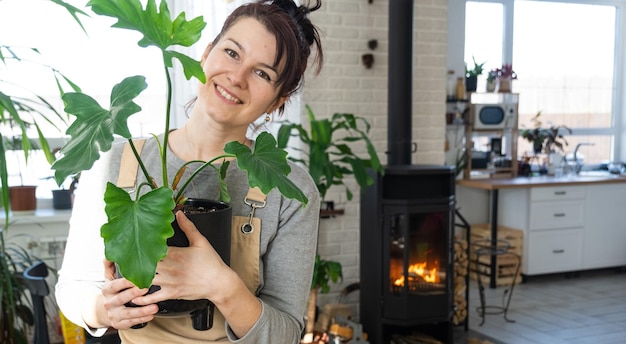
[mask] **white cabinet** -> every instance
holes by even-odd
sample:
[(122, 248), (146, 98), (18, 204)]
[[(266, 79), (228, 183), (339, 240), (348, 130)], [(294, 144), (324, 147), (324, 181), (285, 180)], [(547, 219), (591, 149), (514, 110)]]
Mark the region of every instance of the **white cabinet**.
[(586, 210), (587, 214), (585, 222), (583, 267), (587, 269), (626, 265), (626, 184), (616, 183), (589, 186), (586, 201)]
[(501, 190), (500, 211), (498, 215), (499, 223), (505, 226), (524, 230), (524, 238), (522, 272), (527, 275), (561, 272), (579, 270), (583, 268), (583, 254), (586, 218), (588, 214), (585, 208), (587, 193), (587, 186), (552, 186), (548, 187), (535, 187), (524, 189)]

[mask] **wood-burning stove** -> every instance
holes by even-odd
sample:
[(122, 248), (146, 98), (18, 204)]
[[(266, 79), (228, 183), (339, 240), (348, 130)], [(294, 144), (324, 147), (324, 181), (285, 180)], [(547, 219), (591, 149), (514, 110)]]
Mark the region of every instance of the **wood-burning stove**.
[(453, 286), (453, 243), (455, 195), (455, 167), (428, 165), (401, 165), (386, 167), (384, 176), (374, 175), (375, 183), (364, 191), (361, 199), (360, 292), (360, 319), (365, 332), (369, 333), (370, 343), (377, 344), (388, 343), (391, 334), (419, 332), (430, 335), (448, 344), (452, 342)]

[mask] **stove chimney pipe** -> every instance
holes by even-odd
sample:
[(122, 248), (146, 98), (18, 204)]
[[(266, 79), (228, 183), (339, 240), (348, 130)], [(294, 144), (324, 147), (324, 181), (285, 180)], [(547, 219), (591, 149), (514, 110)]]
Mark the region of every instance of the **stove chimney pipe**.
[(389, 58), (388, 65), (388, 165), (411, 165), (412, 141), (412, 89), (413, 67), (413, 22), (414, 0), (389, 0), (389, 28), (388, 32), (389, 48), (388, 54)]

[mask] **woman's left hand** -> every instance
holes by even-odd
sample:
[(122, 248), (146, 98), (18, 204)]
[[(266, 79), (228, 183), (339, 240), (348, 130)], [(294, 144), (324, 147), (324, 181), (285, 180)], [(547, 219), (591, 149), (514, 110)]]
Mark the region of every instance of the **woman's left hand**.
[(132, 301), (142, 305), (169, 299), (184, 299), (188, 300), (205, 299), (215, 300), (229, 284), (225, 280), (226, 276), (231, 276), (233, 272), (224, 262), (206, 238), (199, 232), (194, 224), (186, 217), (182, 211), (177, 211), (176, 216), (177, 223), (189, 240), (189, 247), (168, 247), (168, 252), (166, 258), (159, 262), (156, 269), (157, 273), (152, 283), (161, 287), (159, 291)]

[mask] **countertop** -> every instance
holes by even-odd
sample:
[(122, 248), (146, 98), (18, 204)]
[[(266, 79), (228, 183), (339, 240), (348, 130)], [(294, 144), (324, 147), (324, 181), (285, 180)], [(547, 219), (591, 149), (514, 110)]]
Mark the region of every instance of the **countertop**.
[(599, 173), (597, 174), (585, 174), (577, 176), (566, 176), (562, 177), (546, 176), (521, 177), (509, 178), (472, 179), (464, 179), (457, 181), (457, 185), (478, 189), (490, 190), (505, 189), (520, 188), (552, 186), (570, 186), (596, 184), (626, 183), (626, 175), (617, 175), (606, 173)]

